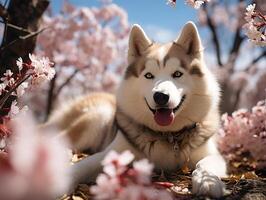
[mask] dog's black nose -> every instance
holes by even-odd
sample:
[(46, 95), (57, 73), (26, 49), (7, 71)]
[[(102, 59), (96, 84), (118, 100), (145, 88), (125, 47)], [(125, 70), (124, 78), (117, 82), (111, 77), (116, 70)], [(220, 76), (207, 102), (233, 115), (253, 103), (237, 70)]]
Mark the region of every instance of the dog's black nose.
[(165, 94), (161, 92), (155, 92), (153, 96), (155, 103), (161, 106), (162, 106), (168, 103), (169, 97), (169, 95), (167, 94)]

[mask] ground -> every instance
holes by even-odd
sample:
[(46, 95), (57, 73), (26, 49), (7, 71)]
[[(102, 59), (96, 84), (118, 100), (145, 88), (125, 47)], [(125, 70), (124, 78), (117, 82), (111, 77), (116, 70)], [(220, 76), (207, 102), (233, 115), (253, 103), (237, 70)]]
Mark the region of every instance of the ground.
[[(229, 170), (232, 174), (227, 178), (223, 179), (224, 184), (225, 183), (227, 191), (227, 195), (220, 199), (229, 200), (266, 200), (266, 169), (260, 170), (251, 169), (247, 163), (233, 162), (229, 164)], [(166, 175), (165, 173), (158, 174), (154, 174), (153, 178), (154, 182), (157, 182), (165, 186), (173, 184), (168, 190), (172, 192), (176, 200), (197, 200), (206, 199), (205, 197), (197, 196), (191, 194), (191, 172), (187, 169), (183, 169), (178, 175), (174, 174), (170, 174)], [(91, 185), (85, 184), (80, 184), (72, 195), (62, 197), (60, 200), (89, 200), (94, 198), (89, 191)], [(81, 159), (85, 156), (82, 154), (77, 154), (72, 158), (76, 161)]]

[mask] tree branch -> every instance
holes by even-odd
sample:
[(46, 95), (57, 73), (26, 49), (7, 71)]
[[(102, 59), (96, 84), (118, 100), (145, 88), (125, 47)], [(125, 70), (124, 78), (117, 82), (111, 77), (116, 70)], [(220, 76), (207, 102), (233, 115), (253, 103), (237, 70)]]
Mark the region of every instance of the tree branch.
[(253, 59), (249, 65), (245, 68), (245, 71), (248, 72), (252, 67), (254, 65), (262, 59), (264, 59), (262, 58), (266, 59), (266, 50), (263, 50), (260, 55), (259, 55)]
[(46, 30), (46, 28), (42, 28), (44, 29), (41, 29), (35, 32), (33, 32), (29, 34), (24, 36), (20, 36), (16, 39), (12, 41), (6, 45), (1, 47), (0, 52), (2, 52), (7, 48), (13, 45), (17, 42), (21, 40), (25, 40), (30, 39), (36, 36), (45, 30)]
[(266, 59), (266, 52), (265, 48), (263, 52), (262, 50), (262, 53), (254, 59), (252, 60), (251, 65), (254, 65), (255, 64), (263, 58)]
[(54, 101), (54, 92), (56, 84), (57, 74), (55, 74), (54, 78), (50, 81), (50, 85), (47, 98), (46, 112), (45, 115), (45, 121), (47, 121), (50, 114), (52, 110)]
[(233, 62), (234, 63), (236, 59), (240, 49), (241, 45), (244, 40), (244, 38), (245, 37), (241, 36), (241, 27), (238, 27), (235, 34), (234, 39), (234, 41), (230, 51), (229, 62)]
[(0, 109), (2, 109), (6, 101), (13, 92), (24, 82), (31, 76), (29, 75), (26, 76), (20, 80), (18, 81), (17, 85), (13, 88), (12, 88), (1, 98), (0, 103)]
[(35, 36), (42, 31), (38, 31), (41, 17), (44, 12), (49, 4), (49, 0), (10, 0), (8, 7), (6, 11), (8, 18), (3, 18), (4, 23), (9, 24), (5, 26), (4, 37), (0, 48), (5, 50), (0, 52), (0, 75), (2, 75), (7, 69), (11, 69), (13, 73), (17, 73), (16, 62), (16, 58), (21, 57), (28, 62), (29, 59), (27, 54), (32, 53), (35, 47), (36, 38)]
[(1, 21), (0, 19), (0, 23), (6, 24), (4, 25), (15, 29), (19, 31), (24, 31), (22, 32), (30, 33), (30, 31), (21, 27), (17, 26), (13, 24), (11, 24), (6, 21)]
[[(234, 36), (234, 39), (232, 47), (231, 46), (228, 62), (232, 63), (231, 67), (233, 67), (238, 55), (241, 45), (245, 38), (246, 37), (241, 36), (242, 24), (241, 26), (240, 21), (242, 21), (242, 19), (238, 18), (238, 22), (237, 26), (238, 26)], [(243, 3), (244, 0), (238, 0), (239, 4)], [(233, 70), (232, 68), (231, 70)]]
[(217, 62), (220, 67), (223, 66), (222, 59), (221, 61), (221, 56), (220, 43), (218, 38), (216, 26), (214, 24), (207, 10), (207, 6), (205, 5), (204, 4), (203, 9), (206, 15), (208, 28), (210, 29), (212, 35), (212, 39), (215, 49)]
[(75, 71), (61, 84), (57, 90), (57, 91), (54, 96), (54, 99), (56, 99), (59, 95), (62, 90), (66, 85), (70, 83), (70, 82), (76, 75), (80, 70), (81, 69), (75, 69)]

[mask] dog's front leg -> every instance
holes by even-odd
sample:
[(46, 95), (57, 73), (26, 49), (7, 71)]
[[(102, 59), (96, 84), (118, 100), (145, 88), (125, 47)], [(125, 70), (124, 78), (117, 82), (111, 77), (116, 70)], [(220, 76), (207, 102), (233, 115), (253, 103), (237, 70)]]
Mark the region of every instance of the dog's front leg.
[(135, 159), (138, 159), (143, 158), (143, 154), (142, 154), (131, 145), (124, 136), (119, 132), (118, 132), (113, 142), (103, 151), (95, 154), (84, 159), (79, 162), (72, 165), (70, 170), (71, 172), (72, 185), (70, 189), (70, 191), (74, 191), (73, 190), (77, 185), (79, 183), (83, 182), (94, 181), (98, 175), (102, 170), (102, 166), (101, 163), (104, 158), (108, 153), (109, 151), (114, 150), (118, 152), (122, 152), (126, 150), (130, 150), (135, 156)]
[(194, 158), (194, 162), (198, 159), (196, 158), (204, 157), (198, 161), (196, 165), (195, 169), (192, 174), (192, 193), (199, 195), (203, 195), (218, 198), (223, 196), (225, 192), (225, 186), (223, 182), (219, 179), (226, 176), (226, 164), (224, 160), (215, 147), (212, 140), (210, 140), (205, 144), (198, 149), (193, 153), (197, 155), (192, 156), (192, 162)]

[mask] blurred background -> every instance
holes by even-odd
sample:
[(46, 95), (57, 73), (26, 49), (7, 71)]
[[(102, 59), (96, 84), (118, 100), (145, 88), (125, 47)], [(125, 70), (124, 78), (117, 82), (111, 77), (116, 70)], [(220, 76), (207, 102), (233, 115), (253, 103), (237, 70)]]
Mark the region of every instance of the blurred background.
[[(139, 0), (131, 1), (116, 0), (112, 1), (102, 1), (94, 0), (86, 1), (82, 0), (68, 1), (59, 0), (51, 2), (38, 23), (39, 29), (45, 28), (37, 37), (37, 41), (33, 45), (32, 51), (39, 55), (48, 56), (51, 61), (55, 63), (56, 75), (54, 79), (40, 89), (31, 91), (31, 95), (26, 95), (24, 99), (37, 116), (40, 121), (45, 121), (58, 102), (64, 101), (85, 93), (102, 90), (113, 93), (127, 65), (126, 58), (128, 33), (132, 24), (136, 23), (141, 25), (149, 37), (158, 42), (169, 42), (174, 40), (178, 35), (183, 25), (190, 20), (194, 21), (198, 26), (205, 50), (205, 56), (207, 65), (216, 75), (221, 85), (222, 93), (221, 113), (230, 113), (239, 108), (250, 108), (260, 100), (265, 99), (266, 75), (266, 48), (253, 45), (245, 35), (242, 27), (245, 23), (245, 9), (249, 3), (255, 2), (257, 11), (265, 12), (266, 2), (262, 0), (252, 1), (245, 0), (219, 1), (214, 0), (198, 9), (186, 5), (184, 1), (177, 2), (175, 7), (168, 5), (166, 1)], [(24, 51), (24, 55), (16, 55), (23, 58), (27, 56)], [(4, 30), (4, 24), (2, 24), (2, 35)], [(6, 5), (10, 1), (3, 1)], [(1, 62), (2, 65), (9, 64)]]

